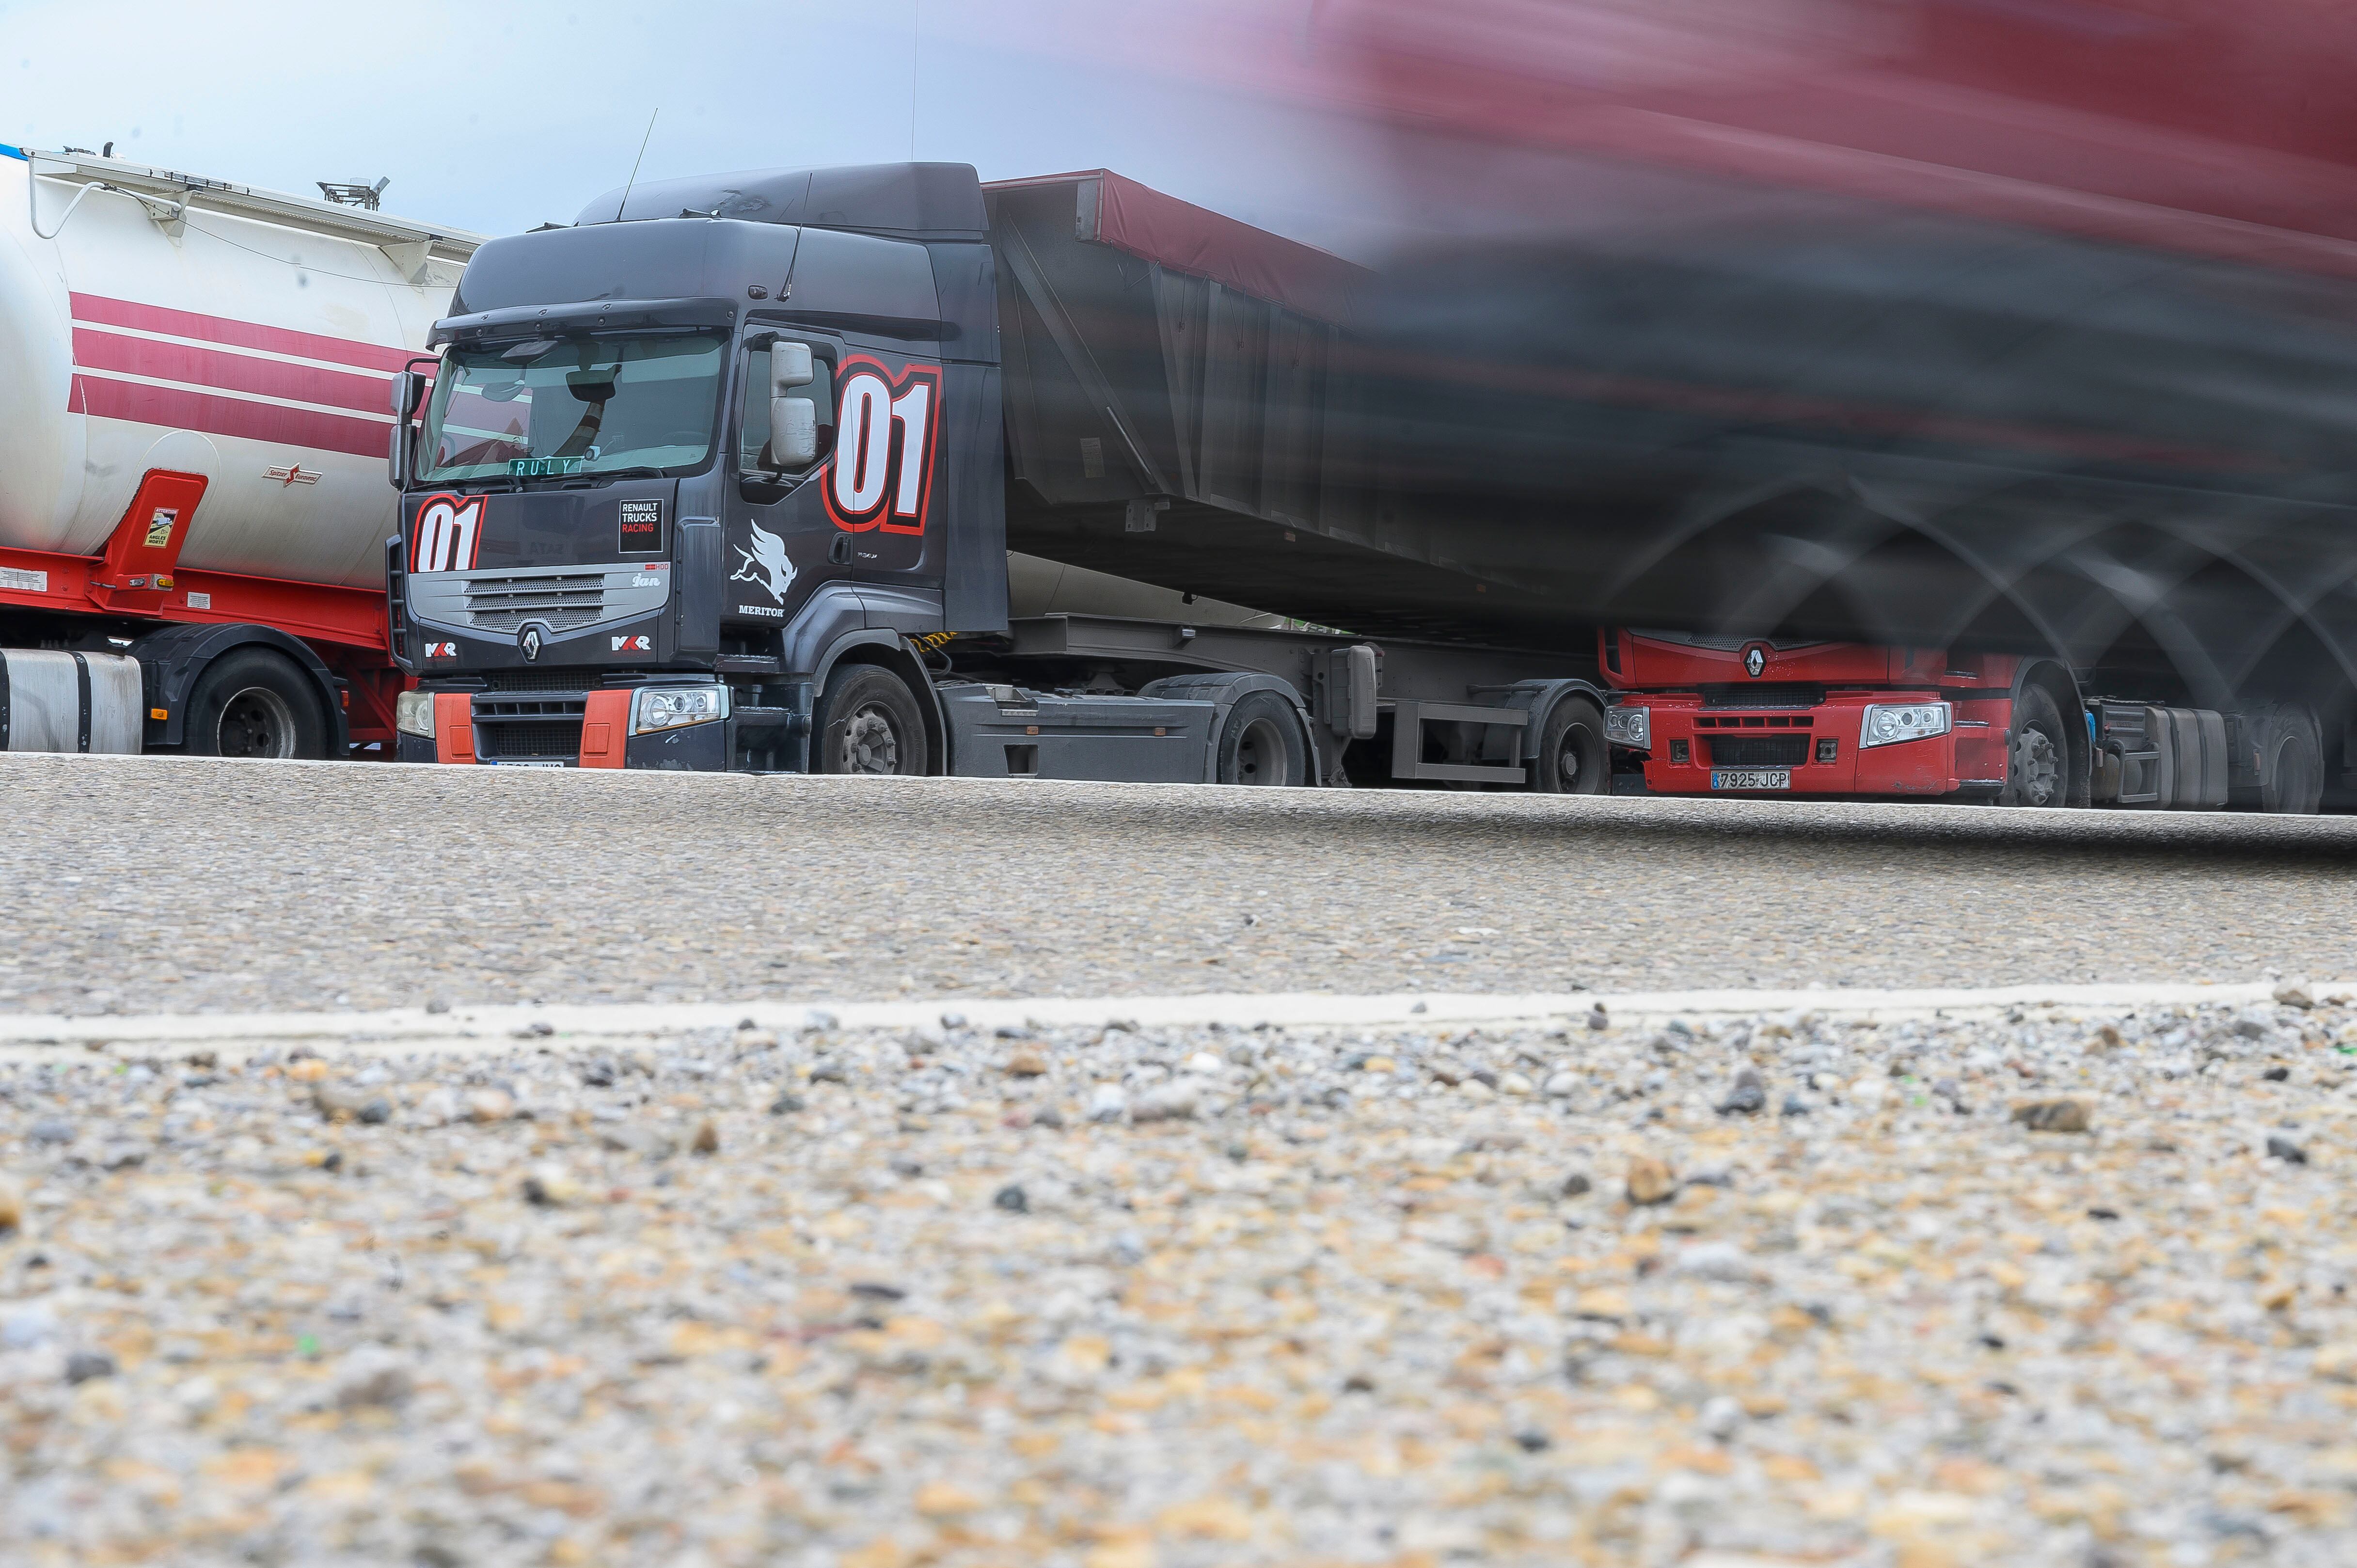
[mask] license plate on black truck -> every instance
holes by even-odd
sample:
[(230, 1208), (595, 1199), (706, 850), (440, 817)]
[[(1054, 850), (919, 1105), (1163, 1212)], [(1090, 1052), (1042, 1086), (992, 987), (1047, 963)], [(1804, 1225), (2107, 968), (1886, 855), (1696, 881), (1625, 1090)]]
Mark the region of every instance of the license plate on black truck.
[(1714, 769), (1711, 788), (1715, 790), (1789, 790), (1791, 787), (1791, 773), (1789, 769)]

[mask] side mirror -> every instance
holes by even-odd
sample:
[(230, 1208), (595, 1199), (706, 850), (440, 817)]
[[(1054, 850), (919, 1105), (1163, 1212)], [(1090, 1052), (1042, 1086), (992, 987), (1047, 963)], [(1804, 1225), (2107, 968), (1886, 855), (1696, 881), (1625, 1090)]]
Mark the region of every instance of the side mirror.
[(782, 398), (789, 390), (809, 384), (814, 378), (814, 365), (811, 347), (805, 343), (778, 341), (770, 348), (771, 395), (773, 399)]
[(404, 488), (414, 470), (414, 417), (423, 402), (427, 383), (425, 376), (411, 370), (396, 373), (390, 384), (390, 403), (395, 421), (391, 430), (388, 457), (390, 484), (397, 490)]
[(390, 427), (390, 445), (388, 456), (388, 476), (390, 484), (397, 490), (404, 489), (414, 466), (414, 445), (416, 426), (404, 417)]
[[(818, 427), (815, 404), (811, 399), (777, 396), (770, 401), (770, 452), (782, 469), (806, 468), (818, 456)], [(808, 349), (803, 349), (805, 371), (802, 381), (807, 382)]]

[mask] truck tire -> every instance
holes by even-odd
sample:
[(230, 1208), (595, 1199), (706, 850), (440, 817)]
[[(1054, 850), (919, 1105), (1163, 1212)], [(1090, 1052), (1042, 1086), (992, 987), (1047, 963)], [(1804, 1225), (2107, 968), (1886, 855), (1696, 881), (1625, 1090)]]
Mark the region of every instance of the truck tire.
[(1231, 707), (1218, 743), (1216, 778), (1221, 784), (1299, 787), (1308, 782), (1309, 750), (1293, 705), (1276, 693), (1265, 691), (1247, 693)]
[(326, 759), (330, 732), (315, 683), (286, 657), (267, 649), (248, 647), (234, 650), (210, 662), (197, 681), (188, 699), (182, 749), (188, 755), (236, 757)]
[(928, 772), (927, 736), (917, 700), (899, 678), (870, 664), (840, 664), (829, 678), (814, 725), (813, 771), (823, 774), (920, 776)]
[(1610, 751), (1604, 734), (1601, 710), (1592, 702), (1583, 697), (1568, 697), (1557, 703), (1546, 721), (1534, 762), (1534, 773), (1532, 788), (1536, 792), (1595, 795), (1607, 794), (1610, 789)]
[(2260, 809), (2268, 814), (2314, 814), (2319, 810), (2323, 782), (2320, 736), (2314, 717), (2302, 709), (2279, 705), (2264, 714), (2257, 727), (2260, 770)]
[(2066, 802), (2071, 754), (2060, 711), (2051, 695), (2040, 686), (2026, 686), (2015, 704), (2006, 785), (2001, 800), (2007, 805), (2057, 808)]

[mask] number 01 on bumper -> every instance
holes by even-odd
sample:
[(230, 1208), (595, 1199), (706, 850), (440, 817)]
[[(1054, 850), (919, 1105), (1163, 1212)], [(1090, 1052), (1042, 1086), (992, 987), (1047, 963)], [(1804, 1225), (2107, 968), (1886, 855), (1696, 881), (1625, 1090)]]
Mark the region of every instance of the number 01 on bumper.
[(1790, 769), (1761, 770), (1721, 769), (1712, 772), (1712, 789), (1717, 790), (1788, 790), (1792, 788)]

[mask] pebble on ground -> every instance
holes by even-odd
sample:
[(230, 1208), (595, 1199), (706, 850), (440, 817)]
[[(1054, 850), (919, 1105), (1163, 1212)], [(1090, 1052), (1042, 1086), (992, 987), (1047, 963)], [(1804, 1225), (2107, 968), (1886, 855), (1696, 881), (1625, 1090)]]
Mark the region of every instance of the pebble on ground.
[(1239, 1563), (2054, 1564), (2357, 1562), (2357, 1300), (2351, 1299), (2357, 1013), (2275, 1004), (1855, 1023), (1804, 1015), (1636, 1026), (1380, 1031), (715, 1032), (630, 1042), (546, 1037), (458, 1056), (350, 1040), (309, 1056), (223, 1048), (217, 1061), (52, 1051), (0, 1068), (0, 1562), (25, 1563), (1030, 1565), (1148, 1568)]

